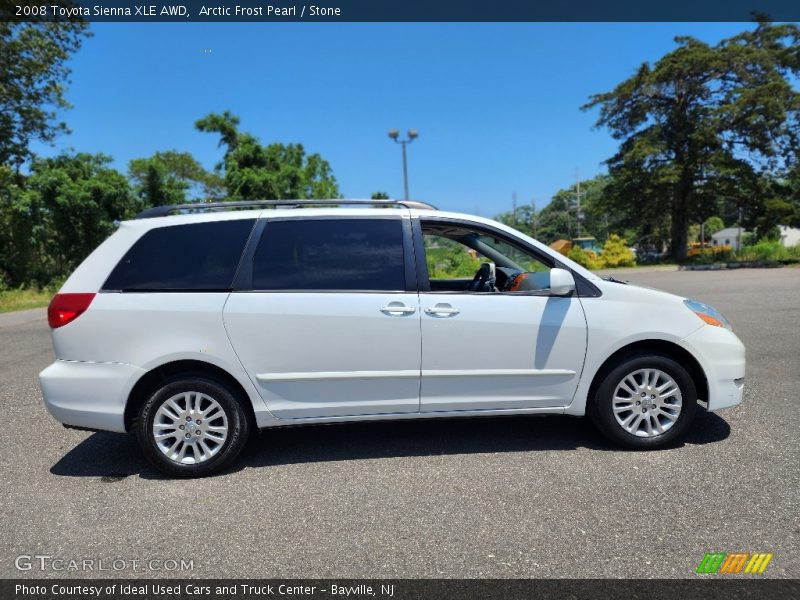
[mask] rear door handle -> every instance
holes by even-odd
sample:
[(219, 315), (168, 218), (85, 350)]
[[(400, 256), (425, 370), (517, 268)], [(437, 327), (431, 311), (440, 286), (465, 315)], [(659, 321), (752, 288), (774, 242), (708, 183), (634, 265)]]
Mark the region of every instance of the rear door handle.
[(415, 308), (407, 306), (401, 302), (391, 302), (386, 306), (379, 308), (381, 312), (390, 316), (399, 316), (407, 314), (412, 314), (416, 312)]
[(460, 311), (454, 308), (449, 304), (444, 304), (440, 303), (435, 305), (434, 307), (430, 307), (425, 309), (425, 313), (430, 316), (441, 317), (451, 317), (457, 315)]

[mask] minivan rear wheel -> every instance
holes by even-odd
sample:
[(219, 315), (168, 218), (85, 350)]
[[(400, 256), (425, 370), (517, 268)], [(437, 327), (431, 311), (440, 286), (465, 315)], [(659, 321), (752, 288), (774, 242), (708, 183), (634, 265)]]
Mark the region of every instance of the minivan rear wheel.
[(654, 449), (668, 446), (683, 436), (694, 418), (697, 402), (697, 392), (691, 376), (680, 364), (668, 357), (655, 355), (637, 355), (629, 358), (613, 369), (604, 377), (588, 407), (588, 415), (600, 432), (612, 441), (623, 446), (636, 449)]
[(163, 383), (140, 408), (133, 427), (139, 444), (148, 460), (163, 473), (179, 477), (199, 477), (209, 475), (222, 469), (233, 461), (243, 449), (249, 434), (249, 422), (243, 408), (233, 393), (224, 385), (212, 379), (198, 376), (178, 376)]

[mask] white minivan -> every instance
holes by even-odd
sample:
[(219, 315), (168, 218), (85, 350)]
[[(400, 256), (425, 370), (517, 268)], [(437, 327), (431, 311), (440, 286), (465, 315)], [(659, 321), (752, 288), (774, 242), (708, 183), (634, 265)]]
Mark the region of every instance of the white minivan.
[(438, 210), (416, 201), (292, 200), (157, 206), (124, 223), (76, 269), (47, 309), (57, 359), (39, 375), (45, 404), (54, 417), (69, 427), (134, 433), (145, 455), (159, 470), (175, 476), (201, 476), (217, 471), (235, 460), (253, 429), (309, 423), (516, 414), (586, 414), (609, 440), (629, 448), (659, 448), (675, 443), (690, 427), (699, 400), (711, 412), (741, 403), (746, 351), (725, 318), (710, 305), (599, 277), (537, 241), (493, 220)]

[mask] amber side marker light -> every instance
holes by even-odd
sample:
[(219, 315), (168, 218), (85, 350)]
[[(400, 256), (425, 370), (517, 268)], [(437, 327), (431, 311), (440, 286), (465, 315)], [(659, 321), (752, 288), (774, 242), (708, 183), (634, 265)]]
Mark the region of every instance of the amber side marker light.
[(88, 309), (96, 294), (94, 293), (59, 293), (54, 296), (49, 305), (47, 310), (48, 318), (48, 322), (51, 328), (55, 329), (66, 325), (74, 320), (82, 314)]

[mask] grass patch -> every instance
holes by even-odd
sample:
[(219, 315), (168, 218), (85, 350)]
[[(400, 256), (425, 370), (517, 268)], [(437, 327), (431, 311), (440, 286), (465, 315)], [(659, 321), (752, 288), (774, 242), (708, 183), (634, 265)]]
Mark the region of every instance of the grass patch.
[(737, 257), (741, 260), (768, 260), (780, 262), (786, 261), (793, 262), (800, 259), (800, 246), (786, 247), (775, 241), (762, 241), (753, 245), (744, 247)]
[(54, 293), (52, 290), (40, 290), (28, 288), (0, 291), (0, 313), (16, 311), (47, 306), (49, 303)]

